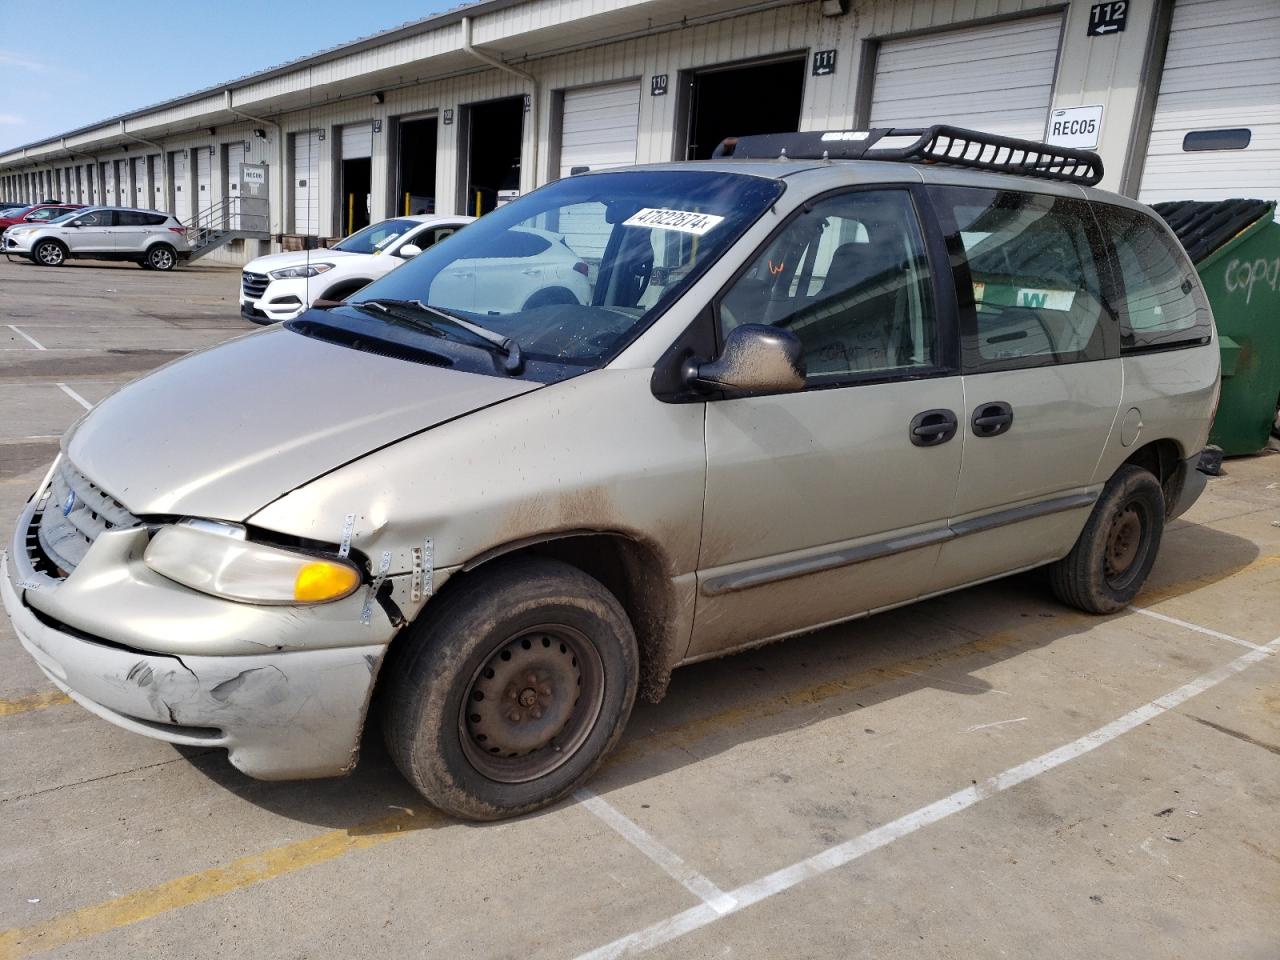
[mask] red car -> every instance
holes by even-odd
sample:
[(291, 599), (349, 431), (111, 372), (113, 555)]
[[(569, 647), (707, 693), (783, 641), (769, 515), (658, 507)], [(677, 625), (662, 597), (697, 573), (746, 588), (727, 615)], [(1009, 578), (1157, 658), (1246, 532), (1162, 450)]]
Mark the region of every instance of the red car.
[(22, 222), (42, 223), (84, 207), (82, 204), (56, 203), (58, 204), (37, 204), (9, 211), (7, 216), (0, 216), (0, 234), (9, 227)]

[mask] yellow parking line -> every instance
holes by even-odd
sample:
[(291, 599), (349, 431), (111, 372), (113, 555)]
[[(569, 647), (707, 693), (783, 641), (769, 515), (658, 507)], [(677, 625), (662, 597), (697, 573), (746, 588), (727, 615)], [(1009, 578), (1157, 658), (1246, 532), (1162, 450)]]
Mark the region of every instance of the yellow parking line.
[(53, 690), (43, 692), (12, 700), (0, 700), (0, 717), (4, 717), (74, 702), (69, 697), (60, 691)]
[(200, 903), (250, 885), (344, 856), (350, 852), (372, 847), (410, 831), (446, 822), (443, 816), (430, 810), (409, 811), (347, 830), (336, 830), (260, 853), (247, 856), (226, 864), (52, 918), (48, 921), (25, 928), (15, 928), (0, 933), (0, 959), (16, 960), (159, 916), (170, 911)]
[[(342, 857), (349, 852), (375, 846), (410, 831), (448, 822), (443, 815), (426, 810), (404, 813), (275, 848), (108, 901), (54, 917), (44, 923), (0, 932), (0, 960), (16, 960), (191, 906), (259, 882)], [(990, 653), (1033, 639), (1029, 630), (1020, 629), (1003, 631), (905, 661), (860, 670), (810, 686), (789, 691), (760, 702), (726, 709), (668, 730), (646, 735), (622, 746), (609, 761), (614, 764), (668, 748), (691, 744), (725, 727), (773, 716), (791, 708), (817, 704), (842, 694), (863, 690), (890, 681), (919, 675), (931, 668), (979, 654)], [(1188, 587), (1195, 589), (1251, 569), (1280, 562), (1280, 557), (1264, 556), (1224, 576), (1200, 577), (1154, 591), (1155, 599), (1165, 599)], [(1063, 609), (1055, 623), (1097, 623), (1095, 617)]]

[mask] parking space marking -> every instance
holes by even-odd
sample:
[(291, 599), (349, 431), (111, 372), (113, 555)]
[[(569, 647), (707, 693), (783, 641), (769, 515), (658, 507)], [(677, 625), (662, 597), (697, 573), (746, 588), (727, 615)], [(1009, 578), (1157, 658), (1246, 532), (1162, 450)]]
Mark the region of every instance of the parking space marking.
[(6, 717), (54, 706), (65, 705), (73, 702), (70, 697), (58, 690), (51, 690), (11, 700), (0, 699), (0, 717)]
[(1230, 642), (1243, 647), (1271, 655), (1273, 651), (1264, 646), (1224, 633), (1204, 627), (1148, 609), (1129, 606), (1128, 611), (1140, 614), (1208, 636)]
[(44, 351), (47, 349), (31, 336), (24, 332), (14, 325), (8, 324), (8, 328), (32, 344), (33, 348), (38, 351)]
[(1229, 663), (1201, 675), (1174, 690), (1069, 743), (956, 792), (843, 843), (828, 848), (808, 858), (764, 876), (728, 892), (736, 903), (732, 910), (722, 914), (704, 904), (675, 915), (581, 955), (576, 960), (603, 960), (643, 953), (849, 863), (946, 818), (1086, 754), (1173, 709), (1271, 655), (1280, 644), (1279, 637), (1268, 644), (1249, 651)]
[(78, 403), (86, 410), (91, 410), (93, 405), (73, 389), (63, 382), (57, 382), (56, 384), (65, 394)]
[(660, 843), (641, 827), (603, 799), (586, 788), (582, 788), (575, 792), (575, 798), (587, 809), (718, 914), (730, 913), (736, 905), (735, 901), (706, 877), (694, 870), (672, 851)]
[[(31, 927), (0, 931), (0, 960), (23, 957), (193, 905), (244, 886), (343, 856), (347, 852), (390, 839), (443, 820), (431, 810), (405, 812), (252, 855), (223, 866), (183, 877), (97, 905), (86, 907)], [(722, 710), (709, 716), (693, 719), (674, 729), (651, 733), (622, 746), (609, 760), (613, 764), (696, 741), (730, 725), (767, 718), (787, 710), (819, 704), (828, 699), (883, 684), (917, 673), (910, 668), (934, 666), (1016, 645), (1025, 635), (1025, 631), (1005, 630), (904, 662), (856, 670), (845, 676), (803, 688), (792, 689), (761, 702)], [(246, 875), (250, 863), (271, 863), (271, 870), (232, 886), (222, 886), (226, 870)], [(1097, 622), (1094, 617), (1063, 610), (1064, 621)], [(337, 839), (352, 836), (366, 837), (377, 835), (368, 843), (341, 845)], [(713, 919), (719, 916), (708, 904), (694, 909), (710, 911)], [(1242, 568), (1236, 574), (1257, 565), (1257, 561)], [(739, 891), (729, 891), (725, 896), (736, 897)]]
[(0, 931), (0, 960), (17, 960), (159, 916), (176, 909), (200, 903), (265, 880), (341, 857), (349, 852), (370, 848), (414, 830), (445, 822), (443, 815), (425, 809), (395, 815), (362, 827), (330, 831), (319, 836), (247, 856), (226, 864), (55, 917), (43, 923)]

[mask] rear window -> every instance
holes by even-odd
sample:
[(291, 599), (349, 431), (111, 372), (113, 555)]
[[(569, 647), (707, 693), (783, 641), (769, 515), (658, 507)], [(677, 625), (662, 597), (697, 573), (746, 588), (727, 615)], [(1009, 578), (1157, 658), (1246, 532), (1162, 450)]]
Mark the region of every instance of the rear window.
[(1098, 204), (1095, 211), (1114, 252), (1116, 273), (1123, 290), (1121, 324), (1121, 349), (1126, 352), (1198, 345), (1209, 342), (1211, 334), (1208, 312), (1199, 308), (1194, 292), (1197, 281), (1194, 269), (1176, 242), (1157, 224), (1139, 212)]
[(936, 187), (929, 190), (941, 220), (955, 272), (962, 323), (963, 367), (969, 373), (1102, 359), (1114, 353), (1115, 329), (1102, 271), (1103, 247), (1090, 207), (1083, 201), (1047, 195), (974, 188)]

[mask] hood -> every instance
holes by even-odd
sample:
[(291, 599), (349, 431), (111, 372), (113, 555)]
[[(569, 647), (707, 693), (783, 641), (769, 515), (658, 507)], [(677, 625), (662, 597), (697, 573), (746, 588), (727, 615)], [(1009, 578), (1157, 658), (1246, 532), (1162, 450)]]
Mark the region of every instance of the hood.
[(64, 451), (76, 468), (136, 515), (177, 514), (240, 521), (291, 490), (324, 473), (389, 443), (472, 411), (539, 388), (539, 383), (461, 372), (370, 354), (323, 342), (277, 327), (234, 340), (160, 368), (120, 390), (89, 412), (63, 440)]
[(308, 251), (298, 251), (273, 254), (253, 259), (241, 269), (247, 272), (262, 273), (294, 266), (302, 266), (308, 263), (325, 262), (356, 256), (369, 256), (369, 255), (331, 249), (315, 249)]

